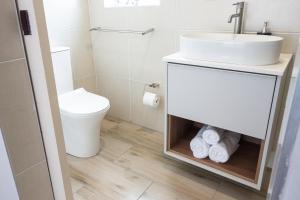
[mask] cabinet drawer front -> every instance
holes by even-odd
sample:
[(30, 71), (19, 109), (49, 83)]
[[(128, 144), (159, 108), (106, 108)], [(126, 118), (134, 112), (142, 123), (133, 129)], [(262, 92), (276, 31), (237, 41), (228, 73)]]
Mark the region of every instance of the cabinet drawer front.
[(215, 126), (237, 132), (257, 138), (264, 139), (266, 134), (275, 86), (276, 80), (276, 76), (263, 75), (248, 73), (224, 70), (168, 63), (167, 110), (169, 114)]

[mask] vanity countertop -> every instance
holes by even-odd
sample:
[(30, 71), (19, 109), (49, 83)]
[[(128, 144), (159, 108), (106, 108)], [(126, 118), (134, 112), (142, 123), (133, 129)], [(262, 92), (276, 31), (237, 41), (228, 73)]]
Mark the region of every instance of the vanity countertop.
[(290, 62), (292, 58), (292, 54), (281, 54), (280, 57), (279, 62), (275, 64), (262, 66), (258, 66), (244, 65), (236, 64), (224, 63), (208, 61), (196, 60), (183, 58), (180, 54), (181, 53), (176, 53), (170, 55), (163, 58), (163, 61), (171, 63), (185, 64), (188, 65), (202, 66), (221, 69), (225, 69), (230, 70), (247, 72), (254, 73), (265, 74), (278, 76), (282, 76), (289, 65)]

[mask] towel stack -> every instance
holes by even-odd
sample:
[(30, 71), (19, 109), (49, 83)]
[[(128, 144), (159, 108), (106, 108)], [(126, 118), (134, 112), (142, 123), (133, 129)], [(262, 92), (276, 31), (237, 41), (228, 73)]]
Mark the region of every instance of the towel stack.
[(220, 141), (221, 141), (224, 135), (224, 132), (226, 132), (222, 129), (211, 126), (207, 126), (207, 127), (203, 134), (203, 138), (207, 143), (211, 145), (215, 145)]
[(241, 136), (240, 134), (228, 131), (214, 127), (205, 125), (201, 128), (197, 134), (190, 143), (190, 146), (193, 153), (193, 156), (199, 159), (206, 158), (208, 155), (211, 160), (219, 163), (223, 163), (227, 162), (232, 154), (236, 151), (239, 146), (239, 141)]
[(192, 139), (190, 143), (190, 147), (193, 153), (193, 156), (200, 159), (205, 158), (208, 156), (210, 145), (205, 142), (203, 138), (203, 134), (204, 132), (207, 128), (207, 126), (203, 126), (199, 131), (196, 136)]
[(239, 142), (241, 135), (237, 133), (227, 131), (224, 135), (223, 139), (216, 144), (211, 146), (209, 150), (209, 158), (213, 161), (220, 163), (224, 163), (228, 161), (231, 155), (237, 150), (239, 146)]

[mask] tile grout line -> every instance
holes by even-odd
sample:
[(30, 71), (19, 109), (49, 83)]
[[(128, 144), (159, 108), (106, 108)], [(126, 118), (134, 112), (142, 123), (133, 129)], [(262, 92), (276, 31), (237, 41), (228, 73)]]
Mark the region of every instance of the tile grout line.
[(213, 196), (212, 194), (211, 200), (214, 200), (218, 191), (221, 187), (224, 182), (224, 180), (220, 181), (220, 182), (218, 186), (215, 190)]
[[(130, 151), (128, 150), (131, 150), (133, 146), (129, 148), (119, 155), (113, 162), (113, 163), (117, 164), (116, 161), (118, 160), (124, 155)], [(118, 166), (119, 166), (119, 165), (118, 164)]]
[[(112, 165), (113, 164), (124, 169), (125, 169), (127, 168), (123, 166), (116, 162), (120, 159), (120, 158), (131, 150), (137, 146), (135, 144), (131, 144), (133, 145), (121, 154), (115, 159), (112, 161)], [(130, 169), (128, 170), (131, 171), (139, 175), (144, 178), (149, 180), (151, 182), (149, 186), (149, 187), (147, 187), (145, 191), (151, 186), (153, 182), (153, 180), (146, 176), (142, 174), (137, 171)]]
[(86, 75), (76, 79), (77, 80), (82, 80), (96, 76), (93, 74), (88, 74), (90, 75)]
[(151, 183), (149, 185), (137, 199), (138, 200), (143, 196), (148, 189), (152, 186), (154, 182), (152, 180)]
[(217, 190), (218, 189), (216, 189), (213, 194), (211, 198), (211, 200), (214, 200), (216, 196)]
[(32, 169), (33, 168), (38, 166), (47, 161), (45, 160), (43, 160), (25, 169), (17, 174), (16, 173), (16, 177), (23, 174), (24, 173)]
[[(116, 159), (114, 159), (113, 163), (116, 164), (117, 164), (116, 161), (121, 158), (124, 154), (128, 153), (130, 149), (131, 150), (133, 146), (132, 144), (132, 147), (129, 148), (122, 153), (118, 156), (117, 155)], [(114, 127), (118, 126), (119, 125), (117, 124), (115, 125), (111, 128), (107, 130), (107, 131), (111, 131), (109, 130), (113, 128)]]
[[(123, 166), (117, 163), (117, 162), (120, 158), (131, 150), (135, 147), (136, 147), (136, 144), (132, 144), (132, 146), (125, 151), (116, 158), (112, 163), (120, 167), (124, 168)], [(137, 199), (138, 200), (142, 197), (147, 190), (151, 187), (154, 182), (154, 181), (145, 176), (134, 170), (130, 170), (132, 169), (129, 170), (137, 174), (138, 174), (143, 177), (147, 179), (149, 179), (150, 183), (149, 185)]]
[(0, 64), (10, 63), (13, 62), (18, 61), (25, 60), (25, 57), (20, 57), (22, 58), (18, 58), (9, 60), (1, 61)]

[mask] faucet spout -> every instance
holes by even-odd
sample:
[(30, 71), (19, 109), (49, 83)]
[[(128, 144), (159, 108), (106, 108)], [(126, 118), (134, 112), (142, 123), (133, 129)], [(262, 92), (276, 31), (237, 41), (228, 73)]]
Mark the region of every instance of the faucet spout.
[(230, 15), (228, 19), (228, 23), (232, 23), (233, 18), (236, 18), (240, 16), (240, 14), (233, 14), (231, 15)]
[(236, 6), (236, 13), (233, 14), (229, 16), (228, 21), (228, 23), (232, 23), (233, 18), (235, 18), (235, 22), (234, 31), (235, 34), (242, 34), (243, 31), (242, 30), (243, 23), (244, 11), (245, 2), (239, 2), (234, 4), (232, 4)]

